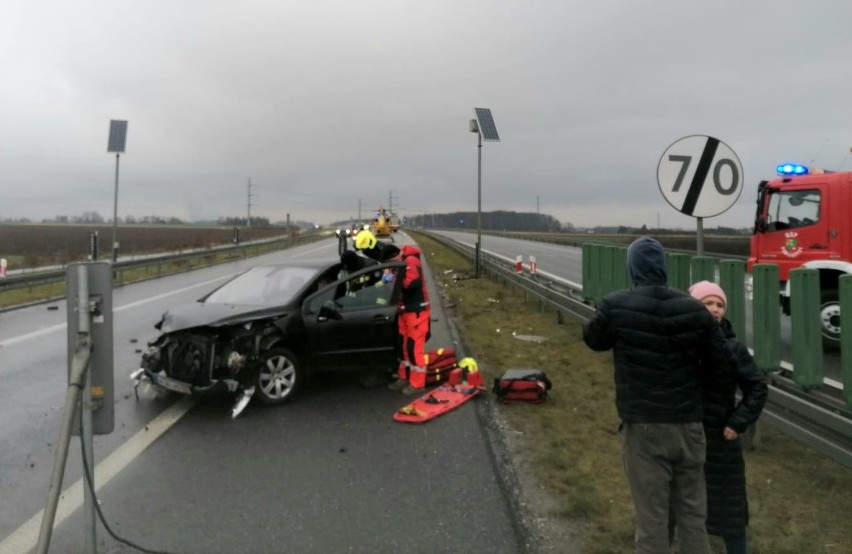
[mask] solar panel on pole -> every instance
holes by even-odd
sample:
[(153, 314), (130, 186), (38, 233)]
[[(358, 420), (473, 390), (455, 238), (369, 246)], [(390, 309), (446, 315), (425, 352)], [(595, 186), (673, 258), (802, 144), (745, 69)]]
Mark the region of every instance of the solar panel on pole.
[(112, 260), (115, 264), (118, 260), (117, 221), (118, 187), (119, 179), (119, 161), (120, 153), (124, 153), (125, 150), (128, 121), (124, 120), (110, 120), (110, 124), (108, 142), (108, 153), (116, 153), (116, 159), (115, 184), (112, 241)]
[(108, 143), (108, 153), (122, 153), (125, 151), (126, 135), (128, 122), (125, 120), (110, 120), (110, 125)]
[(500, 140), (490, 109), (484, 108), (474, 108), (476, 120), (471, 122), (470, 131), (478, 133), (478, 168), (477, 191), (477, 238), (475, 248), (475, 277), (480, 278), (481, 235), (482, 225), (481, 207), (482, 171), (482, 157), (481, 153), (483, 140), (494, 142), (499, 142)]
[(474, 108), (480, 132), (484, 141), (490, 141), (499, 142), (500, 140), (490, 109), (484, 108)]

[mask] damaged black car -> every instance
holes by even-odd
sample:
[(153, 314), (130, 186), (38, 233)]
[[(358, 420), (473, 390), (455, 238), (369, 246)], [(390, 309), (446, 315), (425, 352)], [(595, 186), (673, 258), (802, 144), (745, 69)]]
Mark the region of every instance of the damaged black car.
[(237, 395), (231, 417), (236, 417), (252, 399), (270, 405), (285, 403), (294, 397), (310, 374), (326, 371), (373, 371), (394, 368), (396, 363), (395, 345), (397, 338), (397, 302), (401, 278), (388, 279), (388, 274), (401, 274), (405, 265), (399, 262), (374, 265), (349, 274), (339, 261), (300, 261), (287, 263), (260, 265), (245, 272), (217, 288), (196, 302), (167, 310), (155, 327), (162, 333), (149, 344), (138, 369), (131, 376), (137, 383), (184, 394), (228, 392)]

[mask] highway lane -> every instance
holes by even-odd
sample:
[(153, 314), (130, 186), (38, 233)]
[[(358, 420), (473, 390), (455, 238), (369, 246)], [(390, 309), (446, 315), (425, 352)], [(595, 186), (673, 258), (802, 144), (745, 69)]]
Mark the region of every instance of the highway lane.
[[(15, 502), (0, 502), (0, 536), (7, 534), (29, 514), (42, 507), (45, 498), (67, 385), (66, 304), (65, 300), (0, 313), (0, 382), (0, 403), (3, 413), (3, 424), (0, 428), (0, 492), (4, 499), (16, 498)], [(169, 306), (191, 301), (255, 262), (241, 261), (196, 272), (114, 289), (115, 433), (96, 437), (95, 459), (101, 459), (163, 410), (171, 402), (159, 401), (136, 403), (129, 374), (138, 364), (141, 350), (156, 333), (153, 325)], [(71, 448), (66, 482), (80, 478), (78, 448)]]
[[(207, 399), (185, 405), (172, 397), (136, 401), (128, 374), (138, 365), (140, 351), (157, 332), (152, 326), (167, 307), (194, 300), (235, 273), (266, 260), (303, 255), (336, 256), (337, 242), (331, 239), (258, 258), (114, 289), (116, 432), (95, 437), (96, 483), (105, 471), (115, 475), (98, 493), (108, 519), (121, 535), (149, 548), (181, 552), (351, 551), (356, 552), (440, 551), (454, 544), (453, 551), (518, 552), (520, 540), (515, 519), (476, 401), (426, 426), (406, 426), (392, 421), (391, 414), (408, 400), (386, 388), (366, 389), (350, 377), (322, 378), (291, 405), (263, 409), (252, 404), (236, 421), (229, 420), (230, 399)], [(0, 391), (3, 413), (0, 432), (0, 552), (17, 552), (12, 542), (24, 536), (44, 504), (66, 386), (65, 306), (62, 301), (54, 311), (42, 305), (0, 314)], [(56, 525), (51, 551), (78, 551), (82, 542), (82, 514), (73, 505)], [(434, 310), (432, 347), (456, 345), (442, 310)], [(66, 499), (80, 476), (79, 440), (73, 440), (65, 476)], [(142, 453), (126, 454), (126, 446), (159, 431), (164, 417), (175, 419)], [(102, 551), (127, 551), (98, 526)], [(441, 298), (432, 285), (432, 298)]]
[[(542, 277), (567, 281), (578, 288), (582, 289), (582, 248), (482, 234), (482, 251), (506, 258), (507, 263), (513, 263), (518, 255), (522, 255), (525, 273), (529, 271), (529, 256), (534, 256), (537, 262), (538, 272)], [(824, 368), (827, 386), (837, 391), (841, 386), (841, 372), (839, 351), (824, 351)], [(789, 361), (785, 361), (791, 359), (791, 318), (781, 315), (781, 351), (782, 367), (790, 372), (794, 369)], [(451, 231), (441, 231), (440, 234), (467, 246), (475, 247), (476, 233)], [(746, 298), (746, 343), (753, 344), (752, 302)]]

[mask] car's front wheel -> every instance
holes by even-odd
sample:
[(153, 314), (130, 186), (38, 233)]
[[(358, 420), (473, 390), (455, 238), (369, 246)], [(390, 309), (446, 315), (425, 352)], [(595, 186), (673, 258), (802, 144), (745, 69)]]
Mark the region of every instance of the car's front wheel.
[(257, 374), (255, 383), (256, 389), (255, 395), (259, 402), (270, 405), (283, 403), (289, 400), (294, 396), (301, 385), (303, 374), (296, 356), (288, 350), (283, 348), (273, 348), (262, 355), (260, 367)]

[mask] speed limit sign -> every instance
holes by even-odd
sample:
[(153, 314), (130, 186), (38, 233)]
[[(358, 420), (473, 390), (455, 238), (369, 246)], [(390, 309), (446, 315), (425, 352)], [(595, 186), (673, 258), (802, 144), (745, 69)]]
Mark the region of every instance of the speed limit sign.
[(698, 218), (711, 217), (721, 214), (733, 206), (742, 192), (743, 174), (742, 165), (733, 150), (721, 141), (713, 137), (702, 135), (693, 135), (679, 139), (665, 151), (659, 161), (657, 175), (659, 188), (669, 204), (683, 214)]

